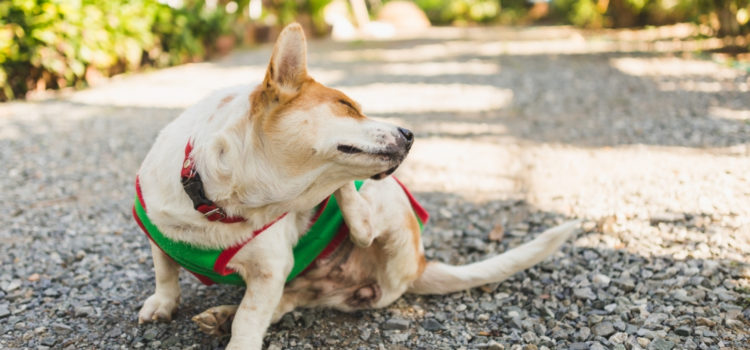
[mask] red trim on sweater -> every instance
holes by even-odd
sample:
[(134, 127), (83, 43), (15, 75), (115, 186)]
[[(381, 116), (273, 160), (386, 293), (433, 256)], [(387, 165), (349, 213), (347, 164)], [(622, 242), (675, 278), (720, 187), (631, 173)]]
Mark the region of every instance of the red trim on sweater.
[[(138, 216), (134, 205), (132, 209), (132, 213), (135, 220), (143, 232), (146, 234), (150, 241), (154, 243), (163, 253), (168, 259), (173, 260), (163, 250), (159, 245), (154, 242), (150, 234), (146, 229)], [(191, 273), (201, 282), (206, 285), (212, 285), (216, 283), (206, 276), (198, 274), (188, 270)], [(142, 207), (143, 207), (144, 211), (146, 210), (146, 205), (142, 198), (141, 188), (137, 176), (136, 178), (136, 191)]]
[[(223, 276), (236, 272), (227, 266), (228, 264), (238, 251), (254, 238), (266, 229), (285, 216), (286, 213), (260, 229), (253, 232), (253, 235), (245, 241), (227, 249), (222, 252), (217, 259), (214, 266), (214, 271)], [(318, 219), (329, 202), (330, 196), (320, 204), (317, 211), (313, 216), (308, 227), (312, 226)]]
[(392, 176), (395, 181), (400, 185), (407, 196), (416, 214), (420, 219), (423, 225), (426, 224), (429, 219), (429, 214), (421, 205), (404, 185), (394, 176)]
[[(143, 199), (141, 188), (139, 181), (139, 176), (136, 176), (135, 187), (136, 185), (136, 192), (144, 211), (148, 211), (144, 200)], [(145, 232), (145, 228), (143, 228), (142, 224), (141, 224), (139, 219), (138, 218), (137, 220)], [(138, 217), (135, 214), (135, 207), (134, 209), (133, 207), (134, 212), (134, 216)]]
[(274, 224), (283, 218), (288, 214), (284, 213), (276, 219), (257, 230), (253, 231), (252, 235), (247, 239), (245, 241), (233, 246), (226, 249), (221, 252), (214, 265), (214, 271), (223, 276), (225, 276), (234, 273), (235, 271), (227, 267), (227, 265), (238, 251), (242, 248), (253, 239), (259, 235)]

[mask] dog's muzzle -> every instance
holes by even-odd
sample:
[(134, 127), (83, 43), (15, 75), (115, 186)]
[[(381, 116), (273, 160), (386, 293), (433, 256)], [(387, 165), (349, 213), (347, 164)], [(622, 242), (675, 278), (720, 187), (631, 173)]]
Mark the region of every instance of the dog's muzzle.
[(389, 147), (389, 151), (387, 154), (395, 164), (394, 166), (385, 171), (372, 176), (371, 178), (377, 180), (382, 179), (393, 173), (405, 158), (412, 146), (414, 139), (414, 135), (410, 130), (399, 127), (398, 130), (398, 135), (396, 135), (396, 142)]

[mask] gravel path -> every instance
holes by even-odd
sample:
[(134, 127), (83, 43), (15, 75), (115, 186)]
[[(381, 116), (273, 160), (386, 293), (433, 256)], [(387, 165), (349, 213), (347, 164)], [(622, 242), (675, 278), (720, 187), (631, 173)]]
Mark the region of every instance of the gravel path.
[[(400, 174), (434, 216), (424, 235), (428, 258), (457, 263), (476, 261), (529, 240), (544, 229), (569, 218), (584, 218), (584, 230), (554, 257), (500, 284), (445, 296), (407, 296), (385, 309), (346, 314), (327, 310), (297, 310), (272, 327), (267, 337), (268, 348), (459, 349), (748, 349), (750, 318), (750, 73), (669, 53), (649, 54), (630, 52), (620, 39), (584, 36), (568, 28), (437, 30), (420, 39), (373, 43), (312, 42), (310, 60), (313, 76), (358, 98), (369, 114), (406, 125), (419, 137)], [(173, 323), (138, 326), (136, 312), (155, 286), (147, 240), (130, 218), (134, 173), (159, 129), (202, 95), (218, 87), (256, 81), (262, 74), (270, 47), (236, 53), (222, 60), (119, 78), (99, 87), (51, 100), (0, 105), (0, 162), (3, 166), (0, 197), (7, 208), (0, 218), (0, 334), (0, 348), (61, 349), (220, 349), (229, 339), (204, 336), (188, 319), (213, 305), (239, 302), (241, 290), (232, 286), (204, 287), (185, 273), (182, 279), (183, 301)]]

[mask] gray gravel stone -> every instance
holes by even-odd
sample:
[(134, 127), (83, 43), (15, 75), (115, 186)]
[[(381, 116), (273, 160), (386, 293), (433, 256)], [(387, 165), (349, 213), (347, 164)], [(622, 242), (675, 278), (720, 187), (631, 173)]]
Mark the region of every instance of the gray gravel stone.
[(615, 331), (614, 327), (611, 322), (609, 322), (605, 321), (594, 326), (593, 331), (595, 335), (603, 337), (607, 337), (615, 333)]
[(153, 340), (158, 336), (159, 332), (158, 330), (154, 328), (149, 328), (151, 329), (147, 329), (143, 334), (143, 338), (147, 340)]
[(683, 336), (689, 336), (692, 332), (692, 331), (691, 327), (686, 326), (682, 326), (675, 329), (675, 333), (678, 335)]
[(637, 331), (637, 335), (641, 337), (644, 337), (649, 339), (653, 339), (657, 336), (656, 335), (653, 331), (643, 328), (642, 328)]
[(574, 343), (571, 343), (569, 349), (572, 350), (587, 350), (589, 347), (586, 343), (578, 342)]
[(654, 340), (649, 343), (648, 348), (650, 350), (670, 350), (674, 348), (675, 344), (672, 342), (668, 340), (661, 338), (655, 338)]
[(625, 343), (625, 342), (628, 338), (628, 334), (623, 332), (617, 332), (610, 336), (608, 340), (612, 343), (615, 344), (620, 344)]
[(589, 346), (589, 350), (606, 350), (606, 349), (601, 343), (597, 342), (594, 342)]
[(56, 297), (60, 295), (60, 293), (57, 289), (53, 288), (48, 288), (44, 290), (43, 295), (46, 296), (52, 297)]
[(487, 349), (490, 350), (503, 350), (505, 349), (504, 345), (495, 341), (490, 341), (487, 346)]
[(574, 294), (577, 298), (593, 300), (597, 298), (596, 294), (589, 288), (580, 288), (574, 290)]
[(609, 285), (611, 280), (612, 279), (608, 276), (603, 274), (597, 274), (592, 278), (592, 282), (597, 286), (601, 288), (601, 287), (605, 287)]
[(1, 304), (0, 307), (0, 318), (5, 317), (10, 315), (9, 305), (7, 304)]
[(402, 343), (407, 341), (409, 337), (408, 333), (388, 332), (386, 335), (389, 339), (391, 343)]
[(584, 341), (588, 339), (591, 335), (591, 331), (589, 327), (582, 327), (575, 333), (575, 338), (580, 341)]
[(425, 330), (432, 331), (436, 331), (444, 329), (443, 325), (438, 321), (437, 320), (432, 318), (427, 318), (429, 319), (425, 319), (423, 323), (422, 321), (422, 326)]
[(397, 318), (393, 318), (388, 320), (387, 320), (383, 326), (384, 331), (385, 330), (403, 330), (408, 329), (410, 325), (410, 321), (405, 319)]

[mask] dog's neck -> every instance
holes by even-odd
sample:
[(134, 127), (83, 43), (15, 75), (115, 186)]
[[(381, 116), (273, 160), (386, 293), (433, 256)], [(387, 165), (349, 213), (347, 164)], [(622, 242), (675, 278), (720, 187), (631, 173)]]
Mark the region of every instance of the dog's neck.
[(223, 208), (229, 216), (241, 216), (247, 219), (251, 225), (258, 226), (288, 212), (303, 216), (342, 185), (346, 180), (320, 182), (320, 175), (326, 168), (322, 168), (294, 177), (284, 175), (275, 167), (270, 155), (262, 150), (264, 146), (262, 136), (255, 132), (246, 132), (253, 129), (252, 120), (248, 115), (249, 105), (247, 99), (237, 98), (221, 109), (203, 127), (194, 129), (192, 138), (193, 146), (192, 155), (197, 170), (202, 178), (207, 197)]

